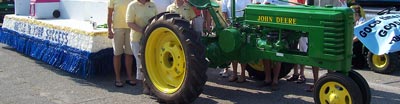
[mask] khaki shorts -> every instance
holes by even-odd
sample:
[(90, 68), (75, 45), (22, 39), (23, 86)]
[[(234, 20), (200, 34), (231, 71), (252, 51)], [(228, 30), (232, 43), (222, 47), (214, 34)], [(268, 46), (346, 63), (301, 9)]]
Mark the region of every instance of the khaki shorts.
[(113, 29), (114, 33), (114, 37), (112, 41), (114, 53), (114, 55), (120, 55), (124, 53), (129, 55), (133, 55), (133, 54), (130, 44), (130, 29), (128, 28), (115, 28)]

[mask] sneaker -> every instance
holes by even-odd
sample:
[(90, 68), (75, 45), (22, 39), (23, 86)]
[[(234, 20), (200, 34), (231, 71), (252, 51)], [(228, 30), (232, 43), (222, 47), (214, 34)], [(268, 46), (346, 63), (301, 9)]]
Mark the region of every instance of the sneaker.
[(228, 77), (229, 76), (228, 72), (224, 69), (222, 69), (219, 73), (219, 75), (223, 77), (224, 78)]
[(289, 81), (289, 82), (298, 80), (299, 76), (299, 75), (294, 74), (289, 78), (286, 80)]

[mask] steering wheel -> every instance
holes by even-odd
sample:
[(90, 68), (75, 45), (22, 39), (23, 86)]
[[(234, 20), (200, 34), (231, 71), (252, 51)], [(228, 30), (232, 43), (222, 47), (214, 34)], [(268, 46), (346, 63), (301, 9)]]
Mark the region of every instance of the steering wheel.
[(389, 7), (387, 8), (386, 8), (377, 13), (379, 15), (390, 14), (390, 11), (393, 10), (399, 11), (400, 9), (400, 8), (396, 7)]

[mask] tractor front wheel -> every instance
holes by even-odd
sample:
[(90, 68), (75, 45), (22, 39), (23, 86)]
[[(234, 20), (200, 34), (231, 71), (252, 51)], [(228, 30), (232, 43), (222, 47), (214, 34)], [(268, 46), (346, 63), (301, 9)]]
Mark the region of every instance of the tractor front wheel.
[(151, 92), (157, 96), (160, 102), (171, 103), (188, 103), (192, 102), (201, 94), (207, 78), (206, 74), (207, 66), (207, 62), (205, 59), (205, 48), (200, 42), (197, 35), (190, 27), (190, 23), (178, 14), (172, 13), (163, 13), (152, 18), (149, 25), (146, 28), (144, 32), (144, 36), (141, 41), (141, 50), (139, 54), (142, 62), (142, 71), (146, 79), (145, 84), (149, 87)]
[(361, 92), (359, 87), (355, 81), (349, 77), (346, 76), (340, 73), (327, 73), (320, 78), (315, 85), (314, 92), (314, 100), (316, 104), (362, 104), (363, 97), (358, 97), (364, 93), (361, 93)]
[(362, 75), (357, 72), (353, 70), (352, 69), (349, 73), (349, 77), (355, 81), (360, 88), (362, 94), (361, 95), (363, 99), (362, 101), (364, 102), (361, 104), (370, 104), (371, 98), (371, 93), (369, 85), (366, 80), (362, 77)]

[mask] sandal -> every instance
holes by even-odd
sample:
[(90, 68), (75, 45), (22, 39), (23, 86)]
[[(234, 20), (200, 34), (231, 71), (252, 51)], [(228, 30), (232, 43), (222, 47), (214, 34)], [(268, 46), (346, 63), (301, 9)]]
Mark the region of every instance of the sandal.
[(229, 82), (233, 82), (238, 80), (238, 77), (236, 76), (230, 76), (229, 78)]
[(289, 81), (289, 82), (298, 80), (299, 76), (300, 75), (296, 74), (298, 75), (294, 74), (289, 78), (286, 80)]
[(123, 87), (123, 83), (120, 81), (115, 81), (115, 86), (118, 87)]
[(308, 89), (304, 89), (308, 92), (313, 92), (314, 88), (314, 85), (310, 85)]
[(306, 82), (306, 79), (304, 75), (300, 75), (299, 79), (295, 82), (298, 84), (301, 84)]
[(136, 82), (132, 83), (134, 81), (132, 80), (126, 80), (125, 83), (130, 84), (128, 85), (135, 86), (136, 84)]
[(239, 76), (236, 82), (238, 83), (242, 83), (246, 82), (246, 78), (245, 78), (241, 76)]

